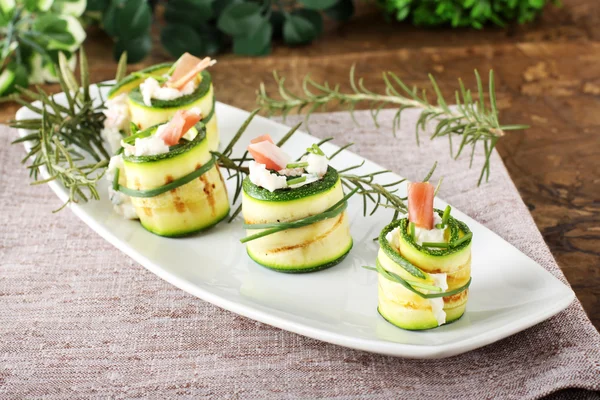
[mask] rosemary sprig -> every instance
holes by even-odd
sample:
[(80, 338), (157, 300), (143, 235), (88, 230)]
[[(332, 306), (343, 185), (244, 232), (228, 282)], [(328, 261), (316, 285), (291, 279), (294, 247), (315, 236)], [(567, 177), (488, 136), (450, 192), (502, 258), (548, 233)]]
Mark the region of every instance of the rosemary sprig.
[[(339, 84), (331, 85), (327, 82), (317, 83), (308, 74), (302, 81), (303, 94), (296, 94), (285, 86), (285, 79), (274, 72), (274, 78), (277, 84), (280, 98), (271, 97), (266, 91), (264, 83), (260, 85), (257, 95), (257, 104), (270, 115), (280, 113), (285, 117), (293, 110), (300, 112), (306, 108), (306, 123), (314, 111), (332, 102), (337, 102), (349, 110), (355, 122), (353, 111), (359, 103), (367, 103), (376, 126), (379, 127), (378, 116), (382, 109), (388, 107), (397, 107), (392, 123), (394, 135), (400, 126), (402, 111), (411, 108), (420, 109), (421, 113), (416, 125), (416, 139), (419, 144), (419, 131), (425, 129), (428, 122), (435, 122), (435, 128), (429, 139), (447, 136), (449, 141), (451, 154), (456, 160), (467, 146), (471, 146), (471, 165), (477, 144), (483, 142), (485, 160), (478, 182), (478, 186), (482, 181), (484, 176), (489, 179), (490, 157), (498, 141), (507, 131), (529, 128), (525, 125), (504, 125), (499, 122), (496, 101), (494, 77), (493, 70), (489, 74), (489, 105), (485, 104), (483, 84), (479, 73), (475, 70), (477, 85), (477, 101), (471, 91), (466, 89), (463, 82), (459, 80), (460, 90), (455, 92), (455, 107), (450, 107), (444, 98), (434, 77), (430, 73), (429, 77), (437, 100), (434, 104), (429, 101), (426, 90), (420, 90), (416, 87), (410, 88), (394, 73), (387, 71), (382, 74), (386, 89), (384, 94), (375, 93), (367, 89), (362, 78), (356, 80), (354, 65), (350, 71), (350, 84), (353, 92), (346, 93), (341, 91)], [(453, 156), (452, 141), (453, 136), (461, 137), (457, 153)]]
[[(30, 130), (32, 132), (12, 143), (28, 142), (28, 152), (22, 163), (29, 163), (30, 176), (35, 180), (31, 184), (40, 184), (56, 180), (62, 183), (69, 192), (69, 198), (57, 211), (62, 209), (71, 202), (87, 201), (100, 198), (95, 184), (101, 179), (110, 157), (104, 147), (100, 133), (105, 117), (102, 112), (105, 101), (95, 102), (91, 99), (88, 64), (83, 48), (79, 52), (80, 72), (79, 81), (67, 66), (67, 58), (61, 55), (57, 66), (59, 83), (66, 97), (66, 106), (37, 86), (35, 91), (19, 87), (17, 95), (9, 98), (39, 115), (38, 118), (10, 121), (9, 125), (14, 128)], [(40, 174), (45, 170), (49, 177), (41, 180)], [(85, 161), (86, 156), (92, 158), (94, 162)], [(32, 100), (38, 102), (31, 105)]]
[[(398, 190), (397, 186), (407, 180), (405, 178), (392, 182), (384, 184), (375, 182), (375, 177), (392, 172), (388, 170), (382, 170), (362, 175), (350, 174), (349, 171), (357, 169), (364, 165), (364, 161), (359, 164), (343, 169), (339, 171), (342, 184), (350, 189), (358, 188), (357, 193), (363, 197), (363, 215), (367, 216), (368, 204), (372, 202), (372, 207), (369, 215), (373, 215), (377, 211), (379, 207), (390, 208), (394, 210), (393, 220), (397, 219), (398, 215), (407, 213), (408, 209), (405, 203), (407, 197), (401, 197), (396, 194)], [(427, 174), (426, 179), (430, 178), (434, 172), (437, 166), (437, 161)]]

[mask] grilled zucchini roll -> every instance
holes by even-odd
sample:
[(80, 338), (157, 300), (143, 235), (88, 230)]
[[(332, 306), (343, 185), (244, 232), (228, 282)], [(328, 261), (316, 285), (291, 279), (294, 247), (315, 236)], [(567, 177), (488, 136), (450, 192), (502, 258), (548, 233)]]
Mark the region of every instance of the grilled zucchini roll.
[(338, 172), (328, 165), (328, 159), (322, 154), (309, 154), (299, 162), (292, 163), (287, 155), (273, 143), (268, 135), (255, 139), (248, 149), (257, 162), (250, 162), (250, 175), (243, 181), (242, 211), (248, 235), (241, 241), (247, 244), (247, 254), (260, 265), (279, 271), (293, 273), (317, 271), (336, 265), (345, 257), (350, 250), (353, 242), (349, 230), (348, 216), (345, 210), (347, 197), (344, 193)]
[(173, 64), (161, 64), (138, 71), (125, 78), (113, 87), (109, 93), (109, 100), (123, 93), (127, 94), (131, 122), (142, 130), (170, 120), (178, 110), (187, 110), (196, 108), (201, 110), (207, 133), (207, 138), (210, 150), (217, 150), (219, 142), (219, 134), (214, 110), (215, 100), (211, 74), (204, 69), (216, 62), (208, 57), (202, 60), (187, 53)]
[[(167, 124), (146, 129), (124, 140), (125, 149), (122, 159), (123, 171), (118, 170), (113, 178), (113, 189), (120, 196), (128, 196), (143, 226), (148, 230), (158, 235), (171, 237), (184, 236), (211, 227), (227, 216), (229, 211), (229, 202), (223, 179), (213, 156), (206, 135), (206, 127), (204, 123), (191, 119), (194, 124), (191, 128), (185, 128), (184, 124), (190, 122), (185, 111), (182, 117), (178, 114)], [(181, 124), (176, 121), (180, 118)]]
[[(379, 238), (380, 248), (377, 259), (378, 268), (380, 272), (378, 280), (378, 311), (389, 322), (403, 329), (414, 330), (430, 329), (456, 320), (464, 314), (467, 302), (471, 270), (471, 234), (469, 228), (462, 222), (449, 217), (445, 235), (449, 243), (447, 248), (429, 248), (418, 244), (411, 235), (410, 223), (407, 218), (395, 221), (384, 229)], [(435, 211), (441, 214), (440, 210)]]
[[(324, 269), (338, 264), (349, 252), (353, 243), (350, 234), (347, 213), (343, 210), (334, 216), (302, 227), (287, 229), (247, 242), (247, 253), (256, 262), (266, 267), (284, 272), (308, 272)], [(249, 225), (276, 223), (283, 223), (300, 220), (321, 214), (344, 199), (342, 184), (336, 170), (330, 166), (323, 179), (298, 188), (271, 192), (252, 183), (247, 176), (243, 184), (242, 210), (245, 223)], [(248, 229), (246, 233), (250, 236), (265, 230)]]
[(472, 234), (467, 225), (451, 216), (451, 207), (447, 206), (444, 211), (433, 209), (434, 188), (429, 182), (409, 183), (408, 198), (408, 217), (394, 221), (382, 230), (379, 238), (380, 248), (376, 263), (376, 269), (379, 273), (378, 280), (378, 311), (389, 322), (401, 328), (411, 330), (422, 330), (434, 328), (456, 320), (464, 314), (468, 297), (468, 290), (471, 280), (471, 248)]

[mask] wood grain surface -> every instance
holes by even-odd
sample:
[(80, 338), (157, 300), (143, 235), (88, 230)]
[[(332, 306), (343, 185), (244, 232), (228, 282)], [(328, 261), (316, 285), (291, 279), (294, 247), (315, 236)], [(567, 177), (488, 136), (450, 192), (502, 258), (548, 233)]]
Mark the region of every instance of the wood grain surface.
[[(265, 82), (268, 89), (273, 90), (272, 70), (278, 70), (293, 88), (300, 89), (301, 78), (309, 72), (316, 81), (327, 80), (347, 86), (349, 68), (353, 63), (369, 88), (376, 91), (384, 88), (379, 74), (384, 70), (394, 71), (405, 81), (421, 86), (428, 85), (427, 72), (434, 73), (445, 95), (451, 96), (458, 87), (457, 79), (461, 77), (469, 87), (474, 85), (473, 70), (487, 71), (493, 67), (497, 80), (497, 92), (502, 124), (531, 124), (530, 130), (511, 132), (499, 142), (498, 149), (513, 179), (551, 250), (596, 328), (600, 328), (600, 25), (600, 2), (593, 0), (564, 0), (561, 8), (549, 7), (539, 20), (526, 26), (516, 26), (506, 29), (490, 28), (480, 31), (469, 29), (419, 29), (406, 24), (387, 23), (375, 8), (363, 5), (350, 23), (341, 26), (327, 24), (325, 36), (310, 46), (291, 48), (276, 43), (272, 55), (264, 58), (248, 58), (231, 55), (220, 56), (214, 74), (220, 101), (245, 109), (255, 108), (255, 93), (260, 82)], [(93, 82), (114, 78), (116, 65), (112, 58), (112, 43), (101, 31), (90, 30), (86, 44)], [(170, 58), (156, 45), (153, 55), (140, 64), (130, 66), (131, 71)], [(19, 107), (13, 104), (2, 104), (0, 121), (8, 121)], [(58, 91), (57, 85), (47, 85), (48, 90)]]

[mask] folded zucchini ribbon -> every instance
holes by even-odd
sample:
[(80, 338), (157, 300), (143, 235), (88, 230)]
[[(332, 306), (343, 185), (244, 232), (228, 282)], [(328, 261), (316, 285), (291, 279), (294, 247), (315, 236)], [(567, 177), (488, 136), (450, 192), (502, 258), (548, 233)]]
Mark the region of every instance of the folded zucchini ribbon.
[(423, 298), (429, 299), (452, 296), (460, 293), (467, 289), (471, 285), (472, 277), (464, 286), (445, 292), (433, 293), (425, 294), (414, 288), (415, 285), (427, 290), (441, 290), (437, 287), (419, 283), (420, 282), (409, 282), (398, 275), (383, 268), (378, 260), (376, 263), (376, 268), (368, 266), (363, 266), (363, 268), (375, 271), (379, 273), (387, 279), (400, 284), (410, 291)]

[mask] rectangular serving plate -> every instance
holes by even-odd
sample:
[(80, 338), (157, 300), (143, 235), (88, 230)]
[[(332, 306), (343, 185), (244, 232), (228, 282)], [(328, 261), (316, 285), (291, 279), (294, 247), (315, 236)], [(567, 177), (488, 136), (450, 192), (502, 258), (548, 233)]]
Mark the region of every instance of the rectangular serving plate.
[[(429, 331), (413, 332), (397, 328), (385, 321), (377, 312), (377, 274), (361, 267), (374, 264), (379, 245), (373, 239), (390, 220), (391, 210), (381, 210), (371, 217), (362, 217), (362, 199), (356, 196), (350, 200), (348, 209), (354, 246), (348, 257), (336, 267), (319, 272), (299, 275), (278, 273), (259, 266), (246, 255), (245, 246), (238, 241), (245, 235), (239, 215), (232, 223), (222, 222), (209, 231), (187, 238), (172, 239), (156, 236), (144, 230), (138, 222), (125, 220), (113, 212), (111, 203), (105, 195), (98, 201), (69, 205), (70, 209), (91, 228), (116, 247), (162, 279), (195, 296), (230, 311), (273, 326), (312, 338), (347, 347), (382, 354), (410, 358), (443, 358), (466, 352), (498, 341), (547, 319), (565, 309), (574, 299), (574, 292), (538, 264), (497, 235), (460, 211), (453, 208), (453, 215), (468, 224), (474, 235), (472, 250), (472, 282), (466, 314), (458, 321)], [(231, 106), (217, 102), (216, 111), (222, 144), (227, 144), (249, 113)], [(248, 128), (243, 140), (236, 146), (234, 154), (241, 154), (249, 138), (268, 133), (277, 141), (290, 129), (285, 125), (257, 116)], [(319, 139), (298, 131), (283, 148), (296, 157)], [(332, 165), (339, 169), (358, 164), (364, 159), (346, 149), (332, 161)], [(49, 185), (62, 202), (68, 200), (68, 193), (60, 183), (53, 181)], [(383, 169), (367, 159), (358, 172), (372, 172)], [(17, 119), (33, 118), (38, 115), (22, 107), (16, 114)], [(321, 147), (328, 155), (339, 148), (327, 142)], [(107, 89), (94, 86), (90, 92), (98, 99), (100, 89), (105, 96)], [(102, 181), (99, 186), (99, 193), (107, 194), (108, 182)], [(398, 180), (399, 176), (390, 173), (382, 183)], [(443, 209), (447, 204), (436, 197), (434, 206)], [(401, 185), (399, 194), (405, 196), (407, 186)], [(65, 94), (57, 94), (55, 99), (65, 101)], [(20, 130), (20, 136), (26, 135), (28, 131)], [(227, 188), (232, 193), (232, 181)]]

